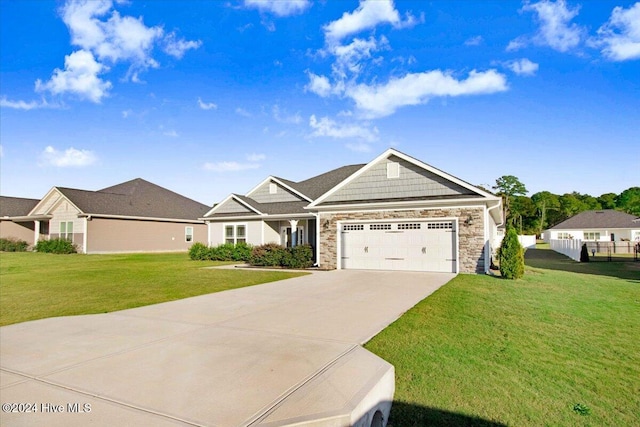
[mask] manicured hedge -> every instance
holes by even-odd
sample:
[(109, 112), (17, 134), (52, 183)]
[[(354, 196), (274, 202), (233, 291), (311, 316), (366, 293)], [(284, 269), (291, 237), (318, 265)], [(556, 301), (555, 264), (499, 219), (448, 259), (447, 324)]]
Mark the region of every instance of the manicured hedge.
[(0, 238), (0, 251), (9, 252), (25, 252), (29, 246), (27, 242), (23, 240), (21, 240), (14, 238)]
[(302, 245), (291, 248), (286, 248), (278, 244), (271, 243), (254, 247), (245, 243), (239, 243), (235, 245), (228, 243), (223, 244), (213, 247), (209, 247), (201, 243), (194, 243), (189, 250), (189, 257), (193, 260), (238, 261), (243, 261), (255, 266), (261, 266), (295, 268), (307, 268), (312, 266), (314, 262), (312, 246), (306, 245)]
[(189, 250), (189, 255), (192, 260), (234, 261), (249, 261), (252, 249), (252, 246), (242, 242), (235, 245), (230, 243), (223, 244), (213, 247), (209, 247), (201, 243), (196, 243), (191, 246)]
[(64, 254), (68, 254), (77, 253), (77, 247), (70, 241), (66, 239), (60, 238), (55, 239), (47, 240), (42, 240), (38, 241), (34, 249), (39, 252), (49, 253)]

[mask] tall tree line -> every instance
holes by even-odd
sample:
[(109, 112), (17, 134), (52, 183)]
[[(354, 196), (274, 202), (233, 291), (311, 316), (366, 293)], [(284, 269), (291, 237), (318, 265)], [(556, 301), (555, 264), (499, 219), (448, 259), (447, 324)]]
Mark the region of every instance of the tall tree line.
[(492, 187), (503, 199), (506, 217), (506, 224), (514, 227), (521, 234), (535, 234), (540, 236), (544, 230), (553, 226), (581, 212), (589, 210), (614, 209), (640, 217), (640, 187), (630, 187), (619, 194), (611, 193), (606, 193), (597, 197), (576, 192), (566, 193), (562, 195), (554, 194), (548, 191), (542, 191), (534, 194), (530, 197), (526, 196), (527, 192), (525, 185), (515, 176), (507, 175), (496, 179), (496, 185)]

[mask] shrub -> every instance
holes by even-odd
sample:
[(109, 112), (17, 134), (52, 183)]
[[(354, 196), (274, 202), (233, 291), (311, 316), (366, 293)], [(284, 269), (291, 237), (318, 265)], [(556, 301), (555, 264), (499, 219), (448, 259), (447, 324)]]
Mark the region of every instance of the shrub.
[(56, 239), (46, 240), (42, 240), (38, 241), (35, 247), (36, 251), (45, 253), (66, 254), (77, 253), (77, 247), (70, 241), (61, 237)]
[(244, 242), (240, 242), (235, 245), (232, 255), (232, 260), (237, 261), (242, 261), (247, 262), (250, 260), (253, 247), (251, 245)]
[(586, 243), (583, 243), (581, 250), (580, 257), (580, 262), (588, 262), (590, 261), (588, 249)]
[(287, 250), (281, 245), (273, 243), (269, 243), (263, 245), (257, 246), (252, 249), (251, 256), (249, 261), (251, 265), (260, 266), (281, 266), (283, 259), (287, 254)]
[(14, 238), (2, 238), (0, 241), (0, 251), (9, 252), (25, 252), (28, 247), (28, 242)]
[(233, 260), (234, 244), (230, 243), (225, 243), (209, 249), (210, 253), (209, 259), (216, 261), (229, 261)]
[(290, 248), (288, 248), (287, 252), (287, 256), (283, 257), (282, 265), (289, 268), (307, 268), (312, 266), (314, 262), (313, 257), (313, 248), (309, 245), (301, 245)]
[(521, 278), (524, 274), (524, 250), (519, 241), (515, 228), (509, 227), (499, 249), (499, 256), (500, 272), (502, 276), (507, 279), (516, 279)]
[(207, 260), (209, 256), (209, 248), (202, 243), (197, 242), (192, 245), (189, 250), (189, 256), (191, 260)]

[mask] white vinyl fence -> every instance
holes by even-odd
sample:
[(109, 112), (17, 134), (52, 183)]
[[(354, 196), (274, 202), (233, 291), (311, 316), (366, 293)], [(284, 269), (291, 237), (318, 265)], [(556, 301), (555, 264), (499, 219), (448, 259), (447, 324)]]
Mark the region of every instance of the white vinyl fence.
[(536, 247), (536, 235), (518, 235), (518, 238), (520, 243), (523, 247), (529, 249), (527, 248), (535, 249)]
[(582, 241), (578, 239), (553, 239), (549, 241), (551, 249), (559, 253), (563, 254), (567, 256), (575, 261), (580, 261), (580, 256), (582, 245)]

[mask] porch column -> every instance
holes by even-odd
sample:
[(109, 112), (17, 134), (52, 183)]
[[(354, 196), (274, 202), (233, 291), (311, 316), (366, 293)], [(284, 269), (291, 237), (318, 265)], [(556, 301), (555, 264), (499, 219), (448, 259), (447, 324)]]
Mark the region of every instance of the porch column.
[(291, 229), (291, 247), (295, 247), (297, 244), (297, 227), (299, 220), (289, 220), (290, 225)]
[(34, 229), (34, 246), (38, 243), (39, 239), (40, 231), (40, 222), (39, 220), (35, 220), (34, 223), (35, 224)]

